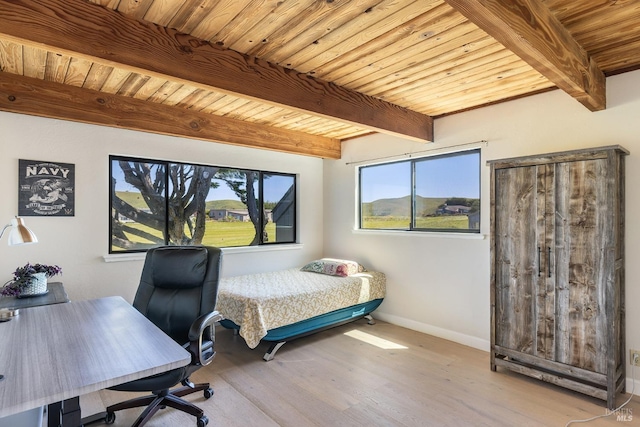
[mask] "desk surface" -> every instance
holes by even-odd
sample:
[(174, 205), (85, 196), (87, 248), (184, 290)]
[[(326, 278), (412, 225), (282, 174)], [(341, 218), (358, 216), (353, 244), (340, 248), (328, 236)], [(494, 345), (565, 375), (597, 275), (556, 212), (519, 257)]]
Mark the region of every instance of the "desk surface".
[(98, 299), (20, 309), (19, 315), (11, 321), (0, 323), (0, 373), (6, 377), (0, 381), (0, 417), (71, 398), (186, 365), (190, 362), (190, 354), (154, 325), (121, 297), (109, 297)]
[(45, 295), (29, 297), (23, 297), (19, 298), (14, 296), (0, 296), (0, 308), (21, 308), (69, 302), (67, 294), (61, 282), (49, 282), (47, 285), (49, 292)]

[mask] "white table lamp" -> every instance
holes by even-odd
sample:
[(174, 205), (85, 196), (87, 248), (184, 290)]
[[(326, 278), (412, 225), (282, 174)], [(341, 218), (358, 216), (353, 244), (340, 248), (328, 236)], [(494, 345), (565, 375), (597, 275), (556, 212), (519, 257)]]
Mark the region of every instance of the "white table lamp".
[(4, 234), (5, 230), (11, 227), (9, 234), (8, 241), (9, 246), (25, 244), (36, 243), (38, 242), (36, 235), (28, 228), (24, 225), (24, 220), (17, 216), (12, 219), (10, 224), (5, 225), (0, 234), (0, 240)]

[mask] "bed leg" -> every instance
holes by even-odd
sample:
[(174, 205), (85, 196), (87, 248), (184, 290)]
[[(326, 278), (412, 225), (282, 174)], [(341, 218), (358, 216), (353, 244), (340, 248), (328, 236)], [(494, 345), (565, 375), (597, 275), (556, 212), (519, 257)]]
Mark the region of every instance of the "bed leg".
[(271, 360), (275, 357), (275, 353), (287, 342), (285, 341), (279, 341), (281, 342), (276, 342), (272, 343), (269, 349), (262, 358), (266, 361), (270, 361)]
[(368, 324), (371, 325), (377, 324), (374, 318), (369, 314), (370, 315), (365, 315), (364, 318), (368, 320)]

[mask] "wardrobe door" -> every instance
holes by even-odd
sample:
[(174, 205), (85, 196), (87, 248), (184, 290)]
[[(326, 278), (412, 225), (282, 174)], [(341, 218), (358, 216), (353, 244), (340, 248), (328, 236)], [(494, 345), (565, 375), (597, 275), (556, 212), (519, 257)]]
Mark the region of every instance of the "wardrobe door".
[(544, 242), (544, 228), (536, 225), (541, 222), (541, 214), (539, 208), (544, 206), (544, 179), (539, 176), (544, 174), (545, 166), (528, 166), (500, 169), (495, 171), (495, 305), (495, 345), (527, 354), (536, 354), (536, 304), (535, 297), (540, 280), (545, 280), (542, 274), (544, 258), (541, 248), (540, 242)]
[(608, 194), (607, 159), (597, 159), (562, 163), (556, 165), (555, 249), (554, 277), (556, 282), (557, 339), (556, 348), (557, 361), (599, 373), (607, 373), (607, 341), (609, 337), (606, 314), (606, 299), (615, 297), (605, 292), (607, 283), (615, 283), (614, 239), (612, 231), (612, 222), (616, 217), (611, 194)]

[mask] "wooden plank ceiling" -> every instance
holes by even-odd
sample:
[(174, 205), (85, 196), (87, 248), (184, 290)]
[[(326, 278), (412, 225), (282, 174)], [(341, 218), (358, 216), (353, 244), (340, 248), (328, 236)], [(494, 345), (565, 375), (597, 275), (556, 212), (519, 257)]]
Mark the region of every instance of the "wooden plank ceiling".
[(376, 131), (420, 141), (433, 141), (433, 118), (558, 88), (593, 112), (606, 108), (605, 76), (640, 68), (640, 1), (628, 0), (246, 0), (14, 0), (0, 3), (0, 110), (127, 128), (327, 158), (340, 158), (340, 141)]

